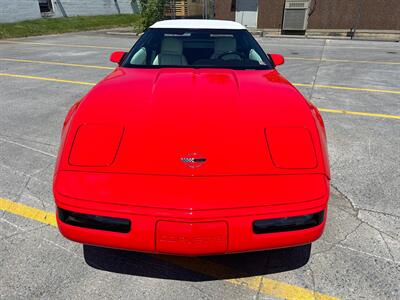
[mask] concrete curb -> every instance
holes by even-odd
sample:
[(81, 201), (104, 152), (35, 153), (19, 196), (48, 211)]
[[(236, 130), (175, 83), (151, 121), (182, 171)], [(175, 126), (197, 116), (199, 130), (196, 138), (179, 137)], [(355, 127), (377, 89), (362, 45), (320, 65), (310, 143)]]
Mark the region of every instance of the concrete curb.
[[(280, 30), (261, 29), (263, 30), (249, 30), (255, 37), (280, 38), (310, 39), (321, 39), (344, 40), (352, 40), (381, 41), (400, 42), (400, 31), (384, 31), (362, 30), (356, 32), (353, 38), (347, 35), (350, 33), (346, 30), (310, 30), (305, 33), (305, 35), (282, 35)], [(111, 35), (132, 36), (139, 36), (142, 34), (135, 33), (129, 28), (120, 28), (113, 30), (101, 30)]]
[(254, 36), (276, 38), (300, 38), (321, 39), (356, 40), (383, 41), (400, 42), (400, 31), (392, 30), (357, 30), (352, 38), (350, 35), (350, 31), (341, 29), (337, 29), (327, 30), (323, 29), (319, 30), (314, 29), (306, 31), (304, 35), (282, 35), (280, 30), (274, 29), (259, 29), (255, 30), (249, 30)]

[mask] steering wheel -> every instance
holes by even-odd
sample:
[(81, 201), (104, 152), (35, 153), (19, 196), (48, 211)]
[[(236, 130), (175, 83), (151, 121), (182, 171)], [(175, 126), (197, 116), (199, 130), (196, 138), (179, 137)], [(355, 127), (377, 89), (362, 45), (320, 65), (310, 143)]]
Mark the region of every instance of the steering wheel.
[(235, 51), (228, 51), (223, 53), (219, 55), (218, 55), (217, 59), (223, 59), (223, 57), (230, 55), (235, 55), (239, 56), (242, 61), (245, 57), (241, 52)]

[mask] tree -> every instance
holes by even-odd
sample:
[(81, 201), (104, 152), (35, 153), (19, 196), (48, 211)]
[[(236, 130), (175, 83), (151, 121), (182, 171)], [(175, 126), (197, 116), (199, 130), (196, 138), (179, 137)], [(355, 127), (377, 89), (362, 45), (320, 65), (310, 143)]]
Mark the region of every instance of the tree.
[(140, 0), (141, 10), (141, 15), (136, 29), (139, 33), (145, 30), (150, 26), (156, 22), (162, 20), (164, 17), (164, 9), (166, 1), (167, 0)]

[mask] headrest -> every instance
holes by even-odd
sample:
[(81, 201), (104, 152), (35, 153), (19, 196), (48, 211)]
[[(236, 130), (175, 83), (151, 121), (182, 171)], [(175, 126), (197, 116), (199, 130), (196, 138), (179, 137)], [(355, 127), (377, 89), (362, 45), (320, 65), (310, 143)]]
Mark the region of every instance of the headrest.
[(183, 45), (182, 41), (174, 38), (164, 38), (161, 45), (161, 53), (165, 54), (165, 53), (177, 55), (181, 55), (183, 51)]
[(217, 38), (215, 41), (214, 52), (217, 53), (223, 53), (227, 52), (236, 51), (236, 39), (232, 37), (220, 37), (222, 38)]

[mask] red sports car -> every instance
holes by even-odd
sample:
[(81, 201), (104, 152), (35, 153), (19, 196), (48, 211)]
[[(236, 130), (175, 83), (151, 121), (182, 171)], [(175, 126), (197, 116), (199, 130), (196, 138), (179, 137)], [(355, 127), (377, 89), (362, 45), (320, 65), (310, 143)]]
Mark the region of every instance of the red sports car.
[(81, 243), (146, 252), (185, 255), (203, 255), (231, 253), (288, 247), (310, 243), (319, 238), (323, 231), (326, 219), (330, 177), (324, 125), (321, 116), (316, 107), (305, 99), (275, 68), (285, 61), (279, 54), (266, 54), (248, 31), (240, 24), (229, 21), (201, 20), (170, 20), (156, 23), (145, 32), (128, 53), (116, 52), (109, 58), (119, 66), (71, 108), (64, 122), (61, 145), (54, 178), (54, 191), (59, 229), (65, 237)]

